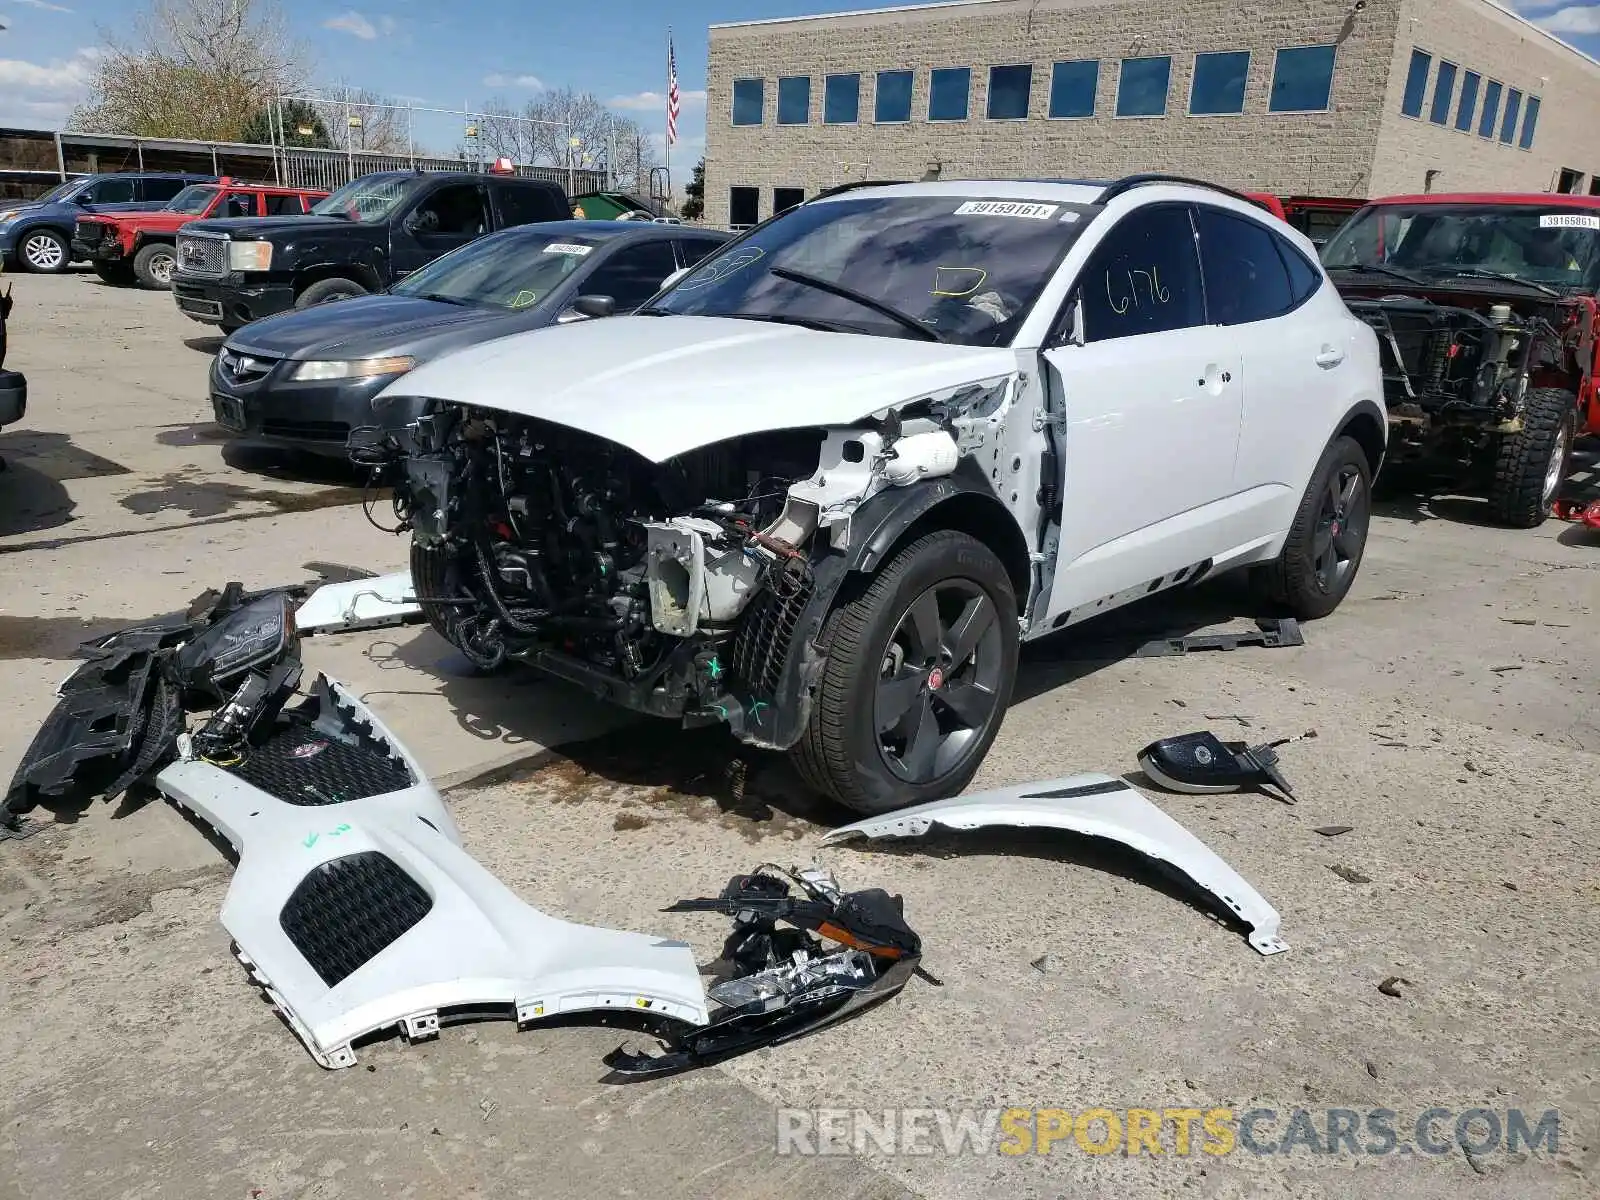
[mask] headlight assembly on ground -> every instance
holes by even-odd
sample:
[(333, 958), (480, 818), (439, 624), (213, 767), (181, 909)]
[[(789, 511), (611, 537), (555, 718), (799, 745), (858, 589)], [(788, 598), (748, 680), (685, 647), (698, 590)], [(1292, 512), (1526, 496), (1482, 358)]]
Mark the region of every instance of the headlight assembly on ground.
[(415, 359), (405, 356), (393, 356), (352, 360), (315, 360), (302, 362), (294, 370), (292, 378), (297, 381), (325, 381), (368, 378), (403, 374), (415, 367)]

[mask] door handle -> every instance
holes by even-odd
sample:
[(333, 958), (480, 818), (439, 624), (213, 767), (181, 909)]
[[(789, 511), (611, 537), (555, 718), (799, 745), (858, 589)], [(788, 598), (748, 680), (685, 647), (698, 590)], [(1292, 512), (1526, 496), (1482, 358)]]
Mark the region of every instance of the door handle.
[(1341, 364), (1345, 356), (1343, 350), (1326, 345), (1316, 356), (1314, 360), (1319, 367), (1331, 368)]

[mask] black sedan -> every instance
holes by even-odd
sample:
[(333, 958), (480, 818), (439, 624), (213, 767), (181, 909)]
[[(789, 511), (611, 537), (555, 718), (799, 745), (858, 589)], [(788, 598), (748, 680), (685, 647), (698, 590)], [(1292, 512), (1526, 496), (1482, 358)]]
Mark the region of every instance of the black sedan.
[(386, 293), (343, 299), (254, 321), (229, 336), (212, 366), (211, 401), (219, 426), (251, 442), (343, 458), (351, 429), (363, 426), (403, 427), (416, 413), (374, 409), (373, 398), (388, 384), (421, 363), (462, 347), (549, 324), (631, 311), (656, 293), (669, 275), (697, 264), (732, 235), (682, 226), (605, 221), (564, 221), (518, 226), (474, 241), (409, 274)]

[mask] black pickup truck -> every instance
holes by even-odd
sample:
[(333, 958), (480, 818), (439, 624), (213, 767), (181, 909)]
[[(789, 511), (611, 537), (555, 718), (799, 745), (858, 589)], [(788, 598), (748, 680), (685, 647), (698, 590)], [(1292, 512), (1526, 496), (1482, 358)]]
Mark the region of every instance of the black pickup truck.
[(179, 310), (193, 319), (230, 332), (250, 322), (286, 310), (379, 291), (436, 258), (492, 231), (533, 222), (571, 219), (571, 207), (563, 188), (551, 182), (485, 174), (408, 171), (375, 173), (353, 180), (313, 206), (309, 215), (284, 218), (236, 218), (194, 221), (178, 232), (172, 291)]

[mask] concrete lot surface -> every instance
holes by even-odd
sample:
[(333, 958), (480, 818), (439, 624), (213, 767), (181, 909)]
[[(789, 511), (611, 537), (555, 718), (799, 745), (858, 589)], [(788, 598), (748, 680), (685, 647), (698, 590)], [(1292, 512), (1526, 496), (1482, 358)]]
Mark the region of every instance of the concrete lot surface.
[[(1136, 856), (1074, 837), (1003, 831), (818, 850), (818, 835), (848, 817), (806, 798), (781, 762), (747, 755), (744, 787), (729, 782), (738, 747), (721, 734), (622, 722), (564, 689), (523, 679), (475, 680), (433, 634), (418, 627), (310, 640), (307, 660), (348, 682), (444, 780), (477, 778), (448, 796), (469, 849), (530, 903), (559, 917), (685, 939), (707, 961), (727, 928), (722, 918), (659, 912), (764, 861), (828, 864), (845, 884), (900, 892), (936, 984), (916, 979), (890, 1004), (810, 1039), (656, 1084), (602, 1084), (602, 1055), (634, 1034), (595, 1026), (455, 1026), (427, 1044), (374, 1041), (347, 1072), (321, 1071), (248, 983), (216, 918), (232, 870), (198, 830), (162, 803), (95, 804), (0, 855), (0, 1199), (467, 1197), (1064, 1197), (1590, 1197), (1600, 1192), (1600, 963), (1593, 949), (1600, 871), (1594, 808), (1600, 771), (1600, 537), (1555, 522), (1530, 533), (1485, 528), (1472, 500), (1391, 501), (1377, 518), (1357, 591), (1333, 618), (1307, 626), (1305, 647), (1096, 663), (1079, 661), (1081, 639), (1030, 649), (1016, 703), (976, 786), (1134, 768), (1137, 749), (1153, 738), (1202, 728), (1255, 741), (1316, 732), (1281, 751), (1299, 803), (1259, 795), (1151, 796), (1248, 878), (1280, 911), (1290, 952), (1266, 958)], [(47, 711), (75, 644), (91, 633), (180, 607), (207, 585), (291, 583), (334, 567), (395, 570), (406, 547), (363, 520), (358, 481), (227, 450), (210, 424), (204, 378), (212, 343), (161, 294), (122, 291), (76, 275), (17, 278), (9, 364), (29, 375), (32, 409), (22, 427), (0, 433), (0, 705), (0, 768), (9, 772)], [(1248, 1110), (1269, 1109), (1226, 1154), (1180, 1150), (1168, 1115), (1154, 1154), (1111, 1139), (1105, 1117), (1069, 1124), (1089, 1110), (1199, 1110), (1238, 1131)], [(1069, 1130), (1047, 1153), (946, 1152), (937, 1124), (1009, 1108), (1066, 1110)], [(779, 1154), (778, 1129), (831, 1128), (828, 1112), (866, 1109), (879, 1123), (859, 1154)], [(1454, 1141), (1457, 1115), (1486, 1108), (1501, 1127), (1558, 1112), (1556, 1146), (1491, 1145), (1483, 1113), (1465, 1121), (1471, 1154)], [(1227, 584), (1135, 618), (1199, 627), (1246, 612)], [(881, 1151), (884, 1109), (942, 1110), (918, 1154)], [(1353, 1110), (1360, 1134), (1322, 1154), (1332, 1110)], [(1394, 1150), (1369, 1133), (1372, 1110), (1393, 1110)], [(1584, 454), (1574, 488), (1596, 487), (1593, 453)]]

